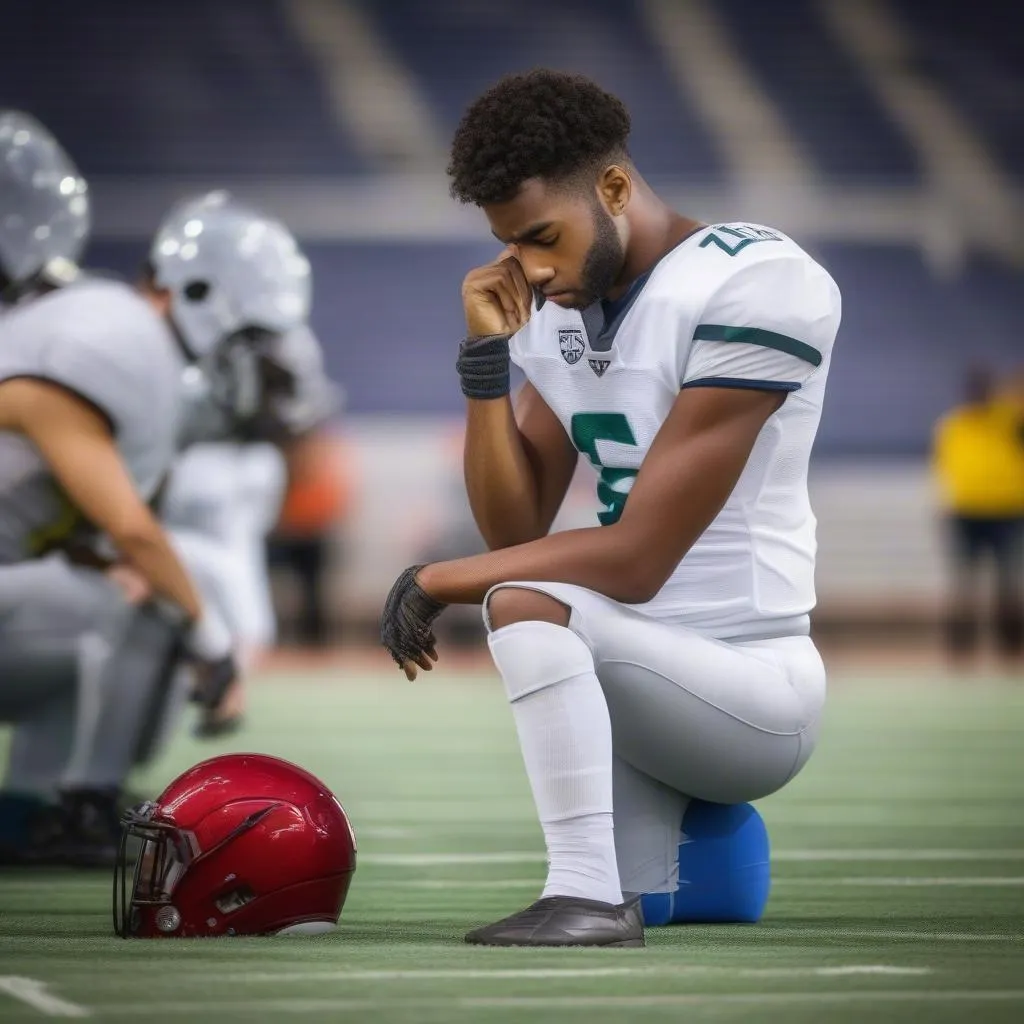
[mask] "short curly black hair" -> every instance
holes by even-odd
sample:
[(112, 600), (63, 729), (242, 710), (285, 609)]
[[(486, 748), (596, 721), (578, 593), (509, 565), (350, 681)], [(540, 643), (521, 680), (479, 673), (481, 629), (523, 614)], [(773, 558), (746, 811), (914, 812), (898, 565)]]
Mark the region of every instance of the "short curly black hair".
[(630, 129), (630, 117), (623, 103), (584, 76), (541, 69), (502, 78), (469, 107), (455, 132), (448, 169), (452, 196), (460, 202), (482, 205), (510, 200), (525, 180), (535, 177), (555, 181), (568, 179), (608, 159), (627, 159), (626, 143)]

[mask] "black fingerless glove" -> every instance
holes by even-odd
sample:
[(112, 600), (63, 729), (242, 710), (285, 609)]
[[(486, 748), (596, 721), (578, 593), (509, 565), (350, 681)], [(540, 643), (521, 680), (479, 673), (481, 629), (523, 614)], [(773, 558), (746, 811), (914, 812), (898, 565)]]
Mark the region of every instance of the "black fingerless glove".
[(398, 665), (402, 666), (405, 661), (413, 661), (435, 645), (435, 640), (431, 625), (446, 605), (434, 599), (416, 583), (415, 577), (422, 565), (416, 565), (407, 569), (399, 576), (386, 599), (381, 622), (381, 642)]
[(503, 397), (510, 392), (510, 367), (509, 344), (510, 334), (497, 334), (461, 342), (456, 364), (463, 394), (470, 399), (491, 399)]

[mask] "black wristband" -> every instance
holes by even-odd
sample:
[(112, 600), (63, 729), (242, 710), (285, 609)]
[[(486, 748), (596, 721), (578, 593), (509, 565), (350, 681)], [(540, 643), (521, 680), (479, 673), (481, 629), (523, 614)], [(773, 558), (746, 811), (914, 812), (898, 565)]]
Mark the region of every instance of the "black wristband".
[(456, 364), (463, 394), (470, 399), (491, 399), (503, 397), (510, 392), (510, 367), (509, 342), (511, 335), (497, 334), (461, 342)]

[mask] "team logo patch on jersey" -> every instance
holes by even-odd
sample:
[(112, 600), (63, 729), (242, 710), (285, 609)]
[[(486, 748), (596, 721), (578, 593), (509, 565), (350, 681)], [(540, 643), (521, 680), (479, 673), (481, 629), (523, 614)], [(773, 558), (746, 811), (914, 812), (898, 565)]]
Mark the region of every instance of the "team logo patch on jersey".
[(585, 350), (583, 331), (578, 328), (561, 328), (558, 332), (560, 350), (563, 358), (569, 365), (574, 365), (580, 360)]
[(602, 377), (610, 364), (610, 360), (593, 359), (589, 359), (588, 363), (590, 367), (598, 377)]

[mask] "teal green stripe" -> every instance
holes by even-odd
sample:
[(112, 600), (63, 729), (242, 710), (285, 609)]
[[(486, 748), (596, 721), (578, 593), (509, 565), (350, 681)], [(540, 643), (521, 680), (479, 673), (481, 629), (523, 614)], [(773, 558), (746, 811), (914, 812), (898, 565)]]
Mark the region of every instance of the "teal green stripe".
[(787, 353), (818, 367), (822, 361), (822, 355), (818, 350), (803, 342), (775, 332), (753, 327), (735, 327), (712, 324), (699, 324), (693, 335), (693, 341), (736, 342), (763, 346)]

